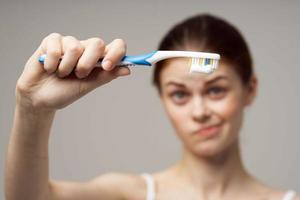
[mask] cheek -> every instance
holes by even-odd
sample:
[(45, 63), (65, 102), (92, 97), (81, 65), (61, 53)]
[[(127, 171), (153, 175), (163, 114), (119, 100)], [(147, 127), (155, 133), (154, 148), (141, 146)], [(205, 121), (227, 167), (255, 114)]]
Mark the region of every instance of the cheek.
[(241, 109), (242, 105), (238, 98), (232, 97), (228, 97), (228, 98), (222, 101), (212, 103), (212, 105), (211, 107), (213, 111), (225, 120), (229, 120), (233, 118), (238, 114)]
[[(177, 132), (178, 135), (178, 132), (185, 132), (186, 130), (185, 124), (187, 124), (186, 122), (189, 116), (188, 115), (187, 109), (184, 107), (180, 107), (176, 106), (172, 103), (170, 102), (166, 102), (164, 106), (169, 119), (170, 119), (171, 123)], [(180, 138), (180, 135), (179, 136)]]
[(239, 93), (235, 93), (231, 94), (225, 99), (223, 101), (215, 102), (214, 105), (211, 105), (214, 110), (214, 112), (220, 119), (220, 120), (224, 122), (224, 134), (228, 136), (228, 135), (235, 136), (238, 134), (242, 121), (243, 113), (243, 102), (242, 95)]
[(221, 101), (216, 102), (211, 102), (210, 105), (213, 113), (212, 120), (218, 121), (222, 123), (222, 129), (219, 136), (214, 139), (205, 141), (200, 143), (193, 143), (192, 145), (193, 151), (207, 156), (216, 154), (223, 151), (229, 147), (237, 141), (241, 124), (242, 124), (243, 109), (242, 102), (239, 96), (231, 96)]

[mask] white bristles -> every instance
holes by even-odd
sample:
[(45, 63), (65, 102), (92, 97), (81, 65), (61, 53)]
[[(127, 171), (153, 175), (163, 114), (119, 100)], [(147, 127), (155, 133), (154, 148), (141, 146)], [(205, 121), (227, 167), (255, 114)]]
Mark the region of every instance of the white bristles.
[(197, 72), (206, 73), (208, 74), (213, 72), (218, 66), (218, 62), (220, 58), (220, 55), (215, 53), (202, 52), (184, 51), (157, 51), (149, 58), (146, 60), (150, 63), (153, 64), (161, 60), (177, 57), (186, 57), (190, 58), (190, 73)]
[(191, 58), (190, 65), (190, 73), (197, 72), (209, 74), (213, 72), (213, 71), (217, 69), (218, 65), (218, 59), (202, 58)]

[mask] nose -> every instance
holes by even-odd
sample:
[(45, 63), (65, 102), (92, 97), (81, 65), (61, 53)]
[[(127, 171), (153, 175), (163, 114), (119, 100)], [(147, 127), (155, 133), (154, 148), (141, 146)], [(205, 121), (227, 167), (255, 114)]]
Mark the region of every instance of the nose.
[(208, 120), (211, 114), (210, 110), (206, 104), (204, 99), (198, 96), (194, 98), (192, 102), (191, 111), (192, 118), (196, 121), (202, 122)]

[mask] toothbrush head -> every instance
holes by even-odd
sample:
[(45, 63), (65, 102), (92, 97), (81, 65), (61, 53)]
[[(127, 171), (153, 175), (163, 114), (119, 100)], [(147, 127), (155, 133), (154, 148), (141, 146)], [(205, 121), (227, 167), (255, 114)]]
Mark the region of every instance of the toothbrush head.
[(209, 74), (216, 70), (218, 66), (218, 62), (220, 58), (220, 55), (215, 53), (202, 52), (188, 51), (175, 51), (162, 50), (154, 52), (152, 54), (148, 54), (145, 56), (147, 56), (145, 60), (149, 62), (147, 63), (153, 64), (159, 61), (166, 59), (180, 57), (184, 57), (189, 58), (190, 73), (198, 72), (203, 73)]
[(203, 73), (209, 74), (216, 70), (218, 67), (218, 60), (220, 59), (214, 58), (206, 58), (192, 57), (191, 59), (190, 57), (189, 63), (190, 69), (190, 73), (198, 72)]

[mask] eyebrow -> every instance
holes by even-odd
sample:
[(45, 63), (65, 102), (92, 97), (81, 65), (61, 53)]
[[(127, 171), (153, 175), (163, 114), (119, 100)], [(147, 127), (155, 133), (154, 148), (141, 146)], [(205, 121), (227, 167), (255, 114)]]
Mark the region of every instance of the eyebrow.
[[(217, 81), (222, 79), (229, 80), (229, 78), (225, 76), (221, 76), (223, 75), (219, 76), (218, 76), (210, 80), (206, 81), (206, 83), (204, 84), (208, 85), (214, 83), (212, 82), (217, 82)], [(185, 84), (171, 80), (171, 81), (168, 82), (164, 85), (166, 86), (171, 85), (175, 85), (181, 87), (185, 87)]]
[(170, 81), (165, 84), (166, 86), (171, 85), (175, 85), (181, 87), (185, 87), (185, 85), (181, 83), (173, 81)]
[(226, 76), (221, 75), (219, 76), (218, 76), (212, 79), (207, 81), (206, 83), (207, 85), (213, 83), (213, 82), (217, 82), (219, 80), (226, 79), (224, 80), (228, 80), (230, 79)]

